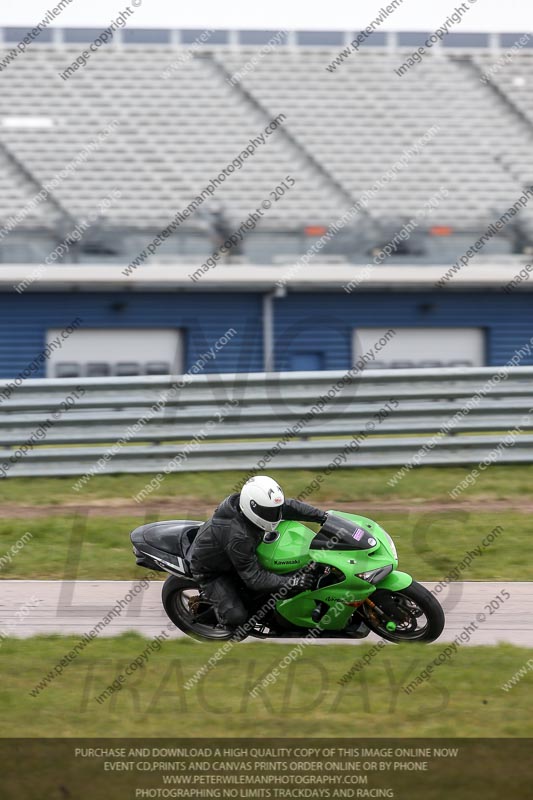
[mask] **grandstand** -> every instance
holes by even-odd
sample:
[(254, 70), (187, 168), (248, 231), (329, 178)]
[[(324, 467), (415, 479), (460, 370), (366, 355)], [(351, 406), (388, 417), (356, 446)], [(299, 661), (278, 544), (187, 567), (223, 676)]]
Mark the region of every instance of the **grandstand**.
[[(504, 68), (483, 81), (482, 77), (505, 49), (503, 40), (472, 35), (427, 57), (424, 63), (400, 78), (394, 71), (412, 48), (413, 35), (383, 35), (332, 71), (326, 69), (350, 34), (329, 35), (328, 44), (306, 44), (307, 38), (293, 34), (265, 53), (260, 49), (269, 33), (257, 34), (255, 45), (239, 43), (239, 32), (211, 36), (201, 47), (191, 48), (192, 32), (148, 32), (136, 31), (132, 42), (123, 33), (82, 68), (61, 79), (95, 31), (55, 31), (55, 40), (39, 42), (1, 71), (0, 124), (0, 255), (2, 262), (40, 261), (76, 223), (94, 213), (113, 186), (122, 194), (93, 225), (91, 244), (76, 255), (84, 261), (124, 260), (138, 251), (148, 231), (158, 231), (280, 114), (286, 115), (281, 125), (216, 191), (216, 207), (222, 207), (231, 227), (236, 226), (267, 197), (273, 186), (289, 174), (298, 178), (293, 189), (270, 209), (247, 239), (246, 253), (249, 260), (266, 262), (305, 251), (309, 244), (306, 229), (321, 230), (337, 219), (430, 130), (435, 132), (392, 182), (377, 192), (328, 251), (352, 261), (364, 261), (370, 248), (384, 244), (406, 219), (419, 216), (424, 204), (444, 186), (449, 192), (423, 221), (423, 234), (435, 226), (458, 238), (481, 232), (533, 182), (533, 110), (530, 88), (533, 77), (533, 55), (525, 45)], [(158, 251), (158, 257), (196, 258), (212, 251), (210, 210), (215, 201), (207, 201), (181, 226), (177, 234)], [(528, 206), (504, 235), (486, 247), (486, 253), (523, 252), (533, 240), (533, 212)], [(92, 142), (96, 133), (111, 123), (116, 128), (14, 227), (11, 219)], [(444, 240), (427, 242), (406, 254), (438, 261)], [(7, 30), (3, 55), (19, 33)], [(231, 81), (253, 59), (254, 67)]]
[[(24, 31), (4, 29), (0, 71), (0, 378), (16, 377), (75, 318), (83, 319), (83, 332), (71, 337), (55, 359), (39, 364), (34, 376), (56, 378), (164, 374), (191, 369), (229, 329), (239, 334), (203, 367), (206, 373), (349, 369), (373, 339), (394, 328), (395, 340), (369, 369), (505, 365), (531, 337), (530, 301), (533, 242), (533, 110), (529, 89), (533, 80), (533, 40), (527, 34), (510, 59), (505, 54), (522, 35), (451, 34), (420, 63), (399, 76), (398, 69), (427, 34), (376, 32), (358, 52), (339, 58), (355, 35), (351, 32), (210, 31), (121, 30), (83, 66), (77, 60), (99, 31), (60, 28), (49, 31), (17, 58), (6, 59)], [(244, 240), (217, 261), (213, 258), (225, 236), (240, 229)], [(294, 180), (276, 201), (270, 193), (288, 177)], [(522, 365), (533, 364), (533, 350), (524, 354)], [(263, 211), (249, 226), (251, 212)]]

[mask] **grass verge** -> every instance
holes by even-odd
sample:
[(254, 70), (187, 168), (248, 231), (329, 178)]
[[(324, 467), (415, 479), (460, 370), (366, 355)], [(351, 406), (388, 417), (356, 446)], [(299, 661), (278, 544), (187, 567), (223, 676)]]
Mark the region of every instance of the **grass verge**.
[(1, 737), (197, 736), (220, 737), (226, 736), (377, 737), (533, 737), (533, 673), (529, 673), (508, 693), (500, 688), (533, 654), (533, 650), (507, 645), (459, 648), (456, 655), (435, 670), (427, 681), (410, 695), (402, 690), (446, 645), (385, 647), (343, 687), (337, 681), (369, 650), (370, 646), (318, 645), (306, 647), (301, 656), (280, 669), (279, 679), (254, 699), (248, 694), (260, 679), (278, 666), (293, 646), (257, 643), (237, 645), (189, 691), (184, 685), (216, 651), (216, 645), (200, 645), (189, 640), (164, 642), (159, 650), (105, 702), (99, 704), (95, 698), (147, 647), (147, 640), (133, 633), (95, 640), (36, 698), (29, 693), (76, 642), (76, 637), (41, 637), (4, 640), (0, 652), (3, 679), (0, 688), (2, 713)]
[[(450, 575), (457, 580), (533, 580), (533, 541), (530, 515), (513, 511), (484, 513), (457, 510), (424, 512), (388, 512), (385, 504), (383, 514), (372, 514), (394, 538), (399, 553), (400, 569), (411, 573), (419, 580), (441, 580)], [(0, 558), (10, 552), (10, 548), (28, 532), (32, 537), (11, 559), (4, 562), (0, 573), (1, 579), (77, 579), (90, 580), (119, 579), (128, 580), (144, 577), (146, 570), (136, 567), (128, 534), (134, 527), (158, 516), (138, 517), (100, 517), (82, 516), (72, 515), (25, 519), (1, 519), (0, 524)], [(477, 547), (482, 548), (467, 568), (453, 574), (454, 569), (460, 565), (468, 551), (473, 551)], [(495, 530), (493, 541), (483, 548), (482, 543)], [(364, 515), (365, 509), (362, 502), (353, 506)]]
[[(398, 471), (396, 467), (368, 469), (339, 469), (332, 473), (312, 495), (312, 502), (349, 501), (408, 500), (413, 503), (424, 500), (445, 501), (455, 505), (448, 493), (472, 470), (470, 466), (459, 467), (421, 467), (412, 470), (394, 486), (389, 486), (388, 481)], [(130, 499), (141, 491), (152, 478), (152, 474), (136, 475), (123, 475), (96, 476), (78, 492), (71, 490), (78, 478), (10, 478), (2, 481), (1, 501), (29, 505), (60, 505), (64, 503), (83, 503), (114, 498)], [(193, 498), (216, 504), (247, 477), (241, 470), (216, 472), (189, 472), (170, 474), (148, 499), (153, 500)], [(461, 500), (477, 501), (490, 498), (500, 500), (522, 497), (529, 500), (533, 478), (533, 465), (516, 465), (502, 466), (494, 465), (482, 473), (476, 483), (461, 495)], [(287, 496), (296, 496), (307, 488), (322, 470), (275, 470), (270, 473), (282, 484)]]

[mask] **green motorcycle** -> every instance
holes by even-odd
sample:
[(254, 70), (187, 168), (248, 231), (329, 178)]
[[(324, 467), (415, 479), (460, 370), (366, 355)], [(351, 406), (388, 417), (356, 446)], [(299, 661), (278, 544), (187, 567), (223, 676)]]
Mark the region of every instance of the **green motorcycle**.
[(187, 556), (201, 522), (176, 520), (143, 525), (132, 532), (131, 537), (138, 565), (166, 572), (170, 575), (163, 585), (162, 600), (167, 615), (179, 629), (199, 640), (245, 639), (248, 635), (260, 638), (286, 638), (305, 637), (353, 639), (362, 637), (361, 631), (368, 629), (390, 642), (432, 642), (441, 635), (445, 621), (443, 609), (435, 597), (409, 575), (398, 570), (398, 559), (394, 542), (387, 532), (375, 522), (363, 516), (330, 511), (326, 522), (317, 534), (300, 522), (282, 521), (274, 532), (265, 533), (257, 549), (258, 560), (265, 569), (280, 574), (288, 574), (305, 568), (313, 575), (313, 588), (290, 597), (282, 589), (268, 598), (251, 595), (243, 585), (242, 589), (251, 612), (250, 622), (237, 632), (219, 627), (213, 607), (203, 596), (190, 571)]

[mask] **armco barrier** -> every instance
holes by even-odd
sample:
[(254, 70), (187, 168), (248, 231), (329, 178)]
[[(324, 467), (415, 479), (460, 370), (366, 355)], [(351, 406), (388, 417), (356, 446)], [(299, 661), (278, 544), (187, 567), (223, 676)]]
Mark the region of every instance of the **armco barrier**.
[[(520, 429), (512, 445), (502, 448), (498, 463), (533, 462), (533, 416), (529, 424), (528, 413), (533, 404), (533, 367), (496, 368), (365, 371), (337, 388), (345, 373), (337, 372), (90, 379), (26, 380), (0, 403), (0, 476), (83, 475), (101, 460), (97, 473), (158, 472), (170, 467), (170, 471), (235, 469), (252, 470), (268, 451), (275, 450), (267, 462), (273, 468), (324, 468), (352, 442), (342, 466), (401, 466), (430, 442), (421, 464), (474, 464), (486, 458), (510, 431)], [(52, 416), (64, 400), (78, 385), (84, 390), (73, 406), (53, 420)], [(34, 431), (47, 419), (52, 419), (42, 439), (29, 445)], [(0, 382), (0, 398), (9, 381)], [(449, 432), (433, 439), (445, 425)]]

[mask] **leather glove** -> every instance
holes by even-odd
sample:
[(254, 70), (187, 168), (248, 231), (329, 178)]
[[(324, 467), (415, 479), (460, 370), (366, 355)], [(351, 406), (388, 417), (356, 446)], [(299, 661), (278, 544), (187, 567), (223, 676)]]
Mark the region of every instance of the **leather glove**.
[(289, 578), (287, 585), (291, 594), (295, 595), (307, 590), (314, 588), (315, 580), (311, 572), (304, 570), (296, 573)]

